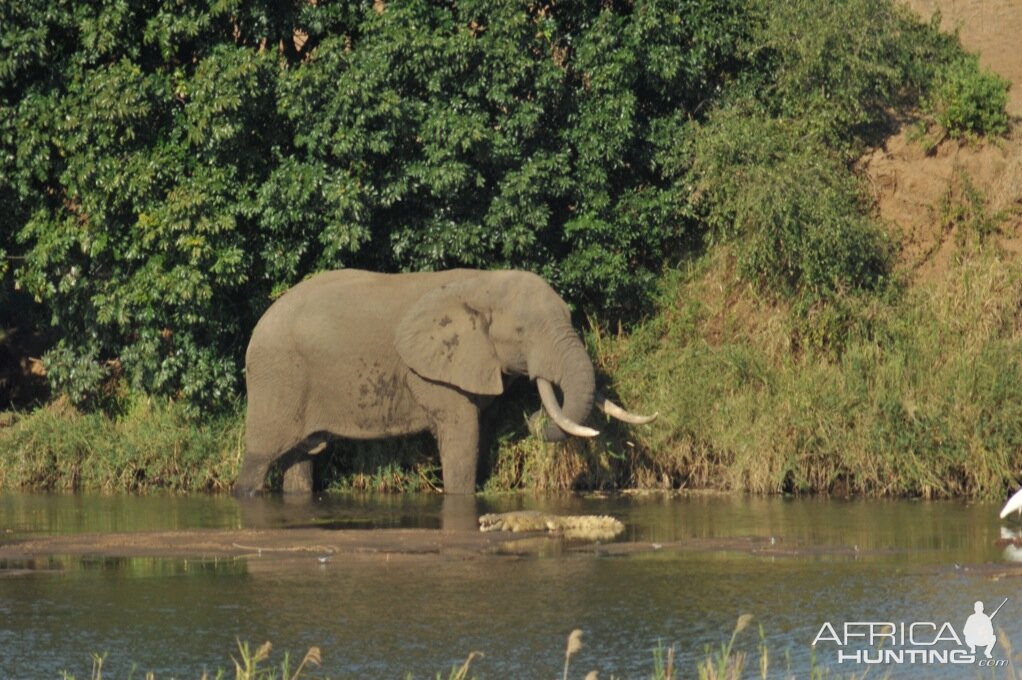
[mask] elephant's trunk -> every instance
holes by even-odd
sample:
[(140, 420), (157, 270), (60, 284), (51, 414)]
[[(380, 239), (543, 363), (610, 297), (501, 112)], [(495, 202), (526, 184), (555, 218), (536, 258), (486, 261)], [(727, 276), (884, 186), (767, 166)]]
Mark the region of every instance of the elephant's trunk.
[[(559, 344), (566, 345), (565, 350), (559, 353), (560, 361), (555, 372), (551, 374), (551, 381), (559, 386), (563, 394), (563, 402), (560, 414), (570, 422), (582, 425), (588, 417), (593, 406), (595, 391), (595, 375), (593, 367), (584, 346), (572, 330), (569, 338), (565, 338)], [(548, 422), (543, 431), (543, 437), (548, 441), (561, 441), (567, 438), (567, 433), (554, 422)], [(536, 377), (546, 377), (541, 374)]]

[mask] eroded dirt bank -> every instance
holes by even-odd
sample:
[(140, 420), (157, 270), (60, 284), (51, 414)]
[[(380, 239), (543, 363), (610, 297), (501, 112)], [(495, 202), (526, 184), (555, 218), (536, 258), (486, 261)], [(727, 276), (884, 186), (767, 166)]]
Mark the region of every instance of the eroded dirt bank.
[(1022, 0), (906, 0), (906, 5), (926, 21), (939, 11), (944, 31), (957, 31), (965, 49), (978, 53), (981, 64), (1009, 81), (1007, 112), (1012, 118), (1012, 130), (1003, 138), (983, 140), (943, 140), (930, 150), (915, 135), (915, 123), (911, 121), (861, 160), (861, 168), (869, 182), (880, 220), (891, 226), (893, 236), (900, 246), (899, 264), (913, 282), (923, 283), (944, 278), (958, 254), (963, 228), (953, 216), (954, 206), (976, 203), (969, 208), (992, 226), (990, 237), (1008, 258), (1022, 256), (1022, 111), (1022, 59), (1018, 47), (1018, 36), (1022, 35)]

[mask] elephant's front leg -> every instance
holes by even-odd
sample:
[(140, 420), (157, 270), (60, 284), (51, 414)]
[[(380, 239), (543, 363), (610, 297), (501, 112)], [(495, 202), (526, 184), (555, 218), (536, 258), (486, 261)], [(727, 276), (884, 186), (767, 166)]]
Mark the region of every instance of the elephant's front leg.
[(408, 384), (416, 400), (425, 411), (438, 445), (445, 494), (471, 494), (475, 492), (477, 468), (479, 455), (479, 408), (471, 396), (445, 385), (426, 381), (413, 374), (409, 376)]
[(293, 463), (285, 470), (282, 485), (282, 491), (285, 493), (302, 493), (309, 494), (313, 489), (313, 464), (312, 460), (306, 457)]

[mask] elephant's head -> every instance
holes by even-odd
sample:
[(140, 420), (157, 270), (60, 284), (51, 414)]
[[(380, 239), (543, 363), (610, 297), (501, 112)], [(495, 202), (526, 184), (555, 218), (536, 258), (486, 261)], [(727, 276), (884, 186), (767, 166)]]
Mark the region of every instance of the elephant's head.
[[(564, 440), (566, 434), (593, 436), (597, 431), (582, 425), (595, 403), (608, 414), (632, 422), (649, 422), (653, 417), (633, 416), (596, 395), (594, 370), (583, 343), (573, 328), (568, 306), (542, 278), (525, 271), (476, 272), (426, 293), (412, 308), (398, 326), (395, 341), (398, 352), (412, 371), (429, 380), (450, 384), (467, 393), (495, 396), (503, 391), (502, 374), (526, 375), (537, 383), (542, 401), (550, 419), (543, 433), (548, 441)], [(552, 385), (558, 386), (563, 394), (563, 405), (558, 404)]]

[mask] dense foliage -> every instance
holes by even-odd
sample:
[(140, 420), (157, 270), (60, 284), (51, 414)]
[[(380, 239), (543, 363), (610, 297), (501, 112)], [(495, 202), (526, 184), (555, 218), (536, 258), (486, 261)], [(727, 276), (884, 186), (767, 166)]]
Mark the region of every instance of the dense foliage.
[(542, 274), (572, 301), (608, 320), (635, 317), (662, 269), (713, 240), (738, 240), (744, 274), (814, 303), (838, 291), (881, 286), (888, 265), (885, 246), (860, 208), (848, 154), (893, 104), (923, 97), (953, 44), (883, 0), (800, 2), (696, 0), (549, 3), (506, 0), (332, 2), (233, 0), (127, 2), (26, 1), (0, 4), (0, 304), (17, 287), (43, 304), (60, 339), (46, 358), (51, 383), (79, 404), (102, 403), (115, 385), (205, 406), (224, 405), (238, 394), (242, 351), (252, 325), (274, 296), (316, 270), (348, 266), (397, 271), (463, 266), (528, 268)]
[(42, 2), (5, 3), (0, 12), (0, 192), (4, 241), (17, 283), (47, 305), (62, 339), (48, 357), (51, 381), (79, 402), (95, 399), (107, 376), (122, 372), (130, 386), (203, 404), (222, 402), (235, 394), (246, 333), (273, 296), (318, 269), (356, 266), (391, 271), (467, 266), (516, 266), (541, 272), (575, 302), (620, 314), (658, 274), (665, 249), (687, 235), (675, 192), (661, 164), (690, 113), (714, 92), (732, 63), (743, 20), (741, 6), (721, 0), (552, 6), (511, 1), (442, 3), (212, 1), (207, 3)]
[(919, 23), (905, 7), (881, 0), (824, 3), (808, 0), (777, 3), (766, 0), (754, 4), (756, 17), (746, 51), (751, 62), (707, 119), (692, 126), (687, 175), (697, 190), (692, 196), (693, 210), (714, 240), (736, 240), (738, 265), (747, 277), (784, 291), (802, 312), (845, 294), (883, 289), (888, 283), (892, 249), (885, 230), (873, 219), (858, 178), (849, 169), (864, 149), (891, 131), (898, 113), (927, 101), (925, 120), (952, 127), (954, 119), (941, 111), (983, 111), (970, 117), (976, 134), (1005, 132), (997, 113), (1004, 117), (1007, 84), (995, 76), (981, 72), (974, 57), (964, 55), (955, 37), (938, 32), (939, 14), (930, 25)]

